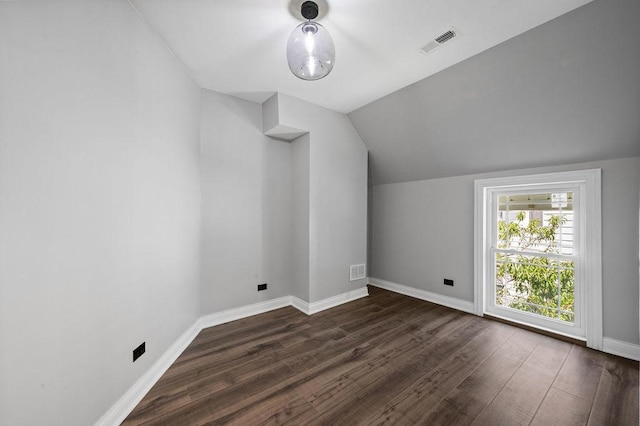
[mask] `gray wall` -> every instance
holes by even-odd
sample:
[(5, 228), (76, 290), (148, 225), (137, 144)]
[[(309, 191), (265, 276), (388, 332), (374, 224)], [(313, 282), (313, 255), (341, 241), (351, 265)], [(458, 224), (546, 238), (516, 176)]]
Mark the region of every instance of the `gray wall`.
[(310, 160), (310, 134), (298, 138), (292, 142), (292, 181), (293, 192), (292, 205), (293, 247), (292, 294), (304, 301), (309, 301), (309, 264), (310, 242), (309, 237), (310, 215), (310, 172), (309, 168)]
[[(202, 250), (201, 271), (202, 279), (201, 314), (208, 314), (291, 294), (292, 218), (291, 144), (271, 139), (262, 134), (262, 107), (258, 104), (203, 89), (202, 94), (201, 144), (202, 220)], [(268, 291), (257, 292), (257, 284), (268, 282)]]
[[(603, 167), (603, 253), (605, 336), (633, 343), (638, 342), (638, 217), (638, 160), (602, 161), (640, 157), (640, 87), (638, 76), (640, 65), (640, 27), (637, 23), (640, 7), (638, 0), (596, 0), (466, 60), (350, 113), (349, 117), (369, 149), (374, 186), (370, 246), (373, 270), (371, 276), (471, 301), (473, 297), (473, 179), (501, 171), (535, 168), (539, 171), (572, 169), (568, 164), (595, 161), (595, 167)], [(454, 278), (456, 285), (452, 288), (442, 286), (442, 277)], [(611, 37), (603, 37), (603, 28), (612, 29)]]
[[(473, 218), (474, 200), (473, 183), (474, 179), (593, 168), (602, 168), (602, 256), (604, 336), (635, 344), (639, 342), (638, 316), (639, 283), (638, 270), (638, 222), (640, 179), (640, 157), (610, 160), (579, 164), (408, 182), (375, 186), (373, 190), (372, 235), (373, 277), (473, 302)], [(442, 281), (445, 277), (455, 279), (455, 287), (443, 286)]]
[[(349, 117), (370, 150), (374, 183), (379, 184), (573, 163), (640, 155), (640, 24), (640, 0), (596, 0), (425, 79), (350, 113)], [(474, 37), (464, 33), (459, 40), (434, 55), (465, 42), (465, 37)]]
[[(96, 421), (122, 395), (195, 320), (198, 314), (200, 203), (199, 170), (199, 90), (186, 75), (180, 65), (148, 29), (126, 1), (59, 1), (0, 2), (0, 264), (0, 425), (89, 425)], [(145, 340), (147, 351), (136, 363), (131, 363), (132, 350)]]
[[(308, 130), (310, 134), (297, 139), (293, 144), (306, 143), (307, 137), (309, 146), (308, 165), (295, 165), (296, 170), (304, 171), (307, 166), (309, 170), (308, 202), (309, 206), (309, 302), (314, 302), (363, 287), (367, 280), (349, 281), (349, 265), (366, 263), (367, 189), (367, 150), (347, 116), (283, 94), (278, 94), (278, 110), (280, 122), (295, 128)], [(302, 198), (294, 200), (294, 204), (307, 203), (306, 194)], [(304, 160), (304, 155), (295, 155), (295, 160)], [(304, 207), (295, 207), (299, 210)]]
[[(263, 136), (260, 105), (198, 88), (125, 0), (55, 2), (0, 2), (2, 66), (0, 84), (0, 424), (22, 425), (43, 424), (86, 425), (97, 421), (199, 316), (291, 294), (311, 302), (363, 286), (365, 281), (348, 282), (348, 265), (366, 260), (366, 149), (346, 116), (304, 103), (299, 112), (316, 134), (313, 143), (305, 136), (292, 144)], [(293, 267), (294, 233), (301, 227), (306, 250), (295, 254), (308, 261), (302, 270)], [(145, 340), (148, 352), (135, 363), (131, 363), (131, 350)], [(292, 283), (293, 273), (306, 275), (306, 286)], [(268, 281), (270, 290), (258, 293), (255, 285)], [(308, 287), (310, 275), (318, 282), (316, 289)], [(301, 196), (302, 203), (294, 209), (293, 196)], [(316, 250), (334, 250), (320, 255)]]
[[(201, 269), (202, 281), (201, 313), (206, 314), (291, 294), (307, 302), (322, 300), (363, 286), (366, 280), (349, 282), (349, 265), (366, 262), (366, 216), (367, 176), (366, 149), (346, 116), (281, 94), (277, 94), (276, 113), (280, 121), (310, 132), (289, 143), (262, 135), (263, 106), (203, 89), (201, 129), (202, 223)], [(257, 293), (255, 286), (263, 282), (269, 283), (269, 291)]]

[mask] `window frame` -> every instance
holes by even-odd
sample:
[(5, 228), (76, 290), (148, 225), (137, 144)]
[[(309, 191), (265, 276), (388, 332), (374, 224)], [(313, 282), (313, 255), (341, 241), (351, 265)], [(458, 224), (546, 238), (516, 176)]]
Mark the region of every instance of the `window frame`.
[(501, 191), (520, 190), (529, 190), (534, 191), (553, 185), (559, 187), (563, 186), (580, 187), (581, 194), (579, 198), (581, 219), (579, 225), (581, 234), (584, 238), (580, 245), (582, 249), (580, 266), (576, 273), (580, 275), (584, 286), (576, 296), (582, 298), (575, 303), (581, 303), (580, 329), (577, 334), (569, 330), (548, 329), (544, 325), (509, 319), (530, 326), (586, 341), (588, 347), (602, 350), (603, 330), (602, 319), (601, 226), (601, 169), (589, 169), (572, 171), (480, 179), (474, 181), (474, 227), (474, 310), (476, 315), (481, 316), (485, 314), (497, 316), (495, 312), (487, 312), (487, 289), (495, 272), (492, 267), (494, 260), (491, 248), (493, 215), (492, 202), (493, 194)]

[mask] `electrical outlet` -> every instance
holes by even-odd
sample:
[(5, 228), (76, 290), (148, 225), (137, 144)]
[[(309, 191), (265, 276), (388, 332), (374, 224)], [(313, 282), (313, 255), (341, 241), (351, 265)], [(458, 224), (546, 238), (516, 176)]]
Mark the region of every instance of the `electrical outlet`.
[(134, 362), (141, 356), (145, 353), (145, 343), (147, 342), (143, 342), (143, 343), (133, 350), (133, 362)]
[(444, 281), (444, 285), (453, 286), (454, 286), (454, 281), (450, 279), (446, 279), (445, 277)]
[(268, 290), (267, 289), (267, 283), (262, 283), (264, 284), (260, 284), (256, 287), (258, 287), (258, 291)]

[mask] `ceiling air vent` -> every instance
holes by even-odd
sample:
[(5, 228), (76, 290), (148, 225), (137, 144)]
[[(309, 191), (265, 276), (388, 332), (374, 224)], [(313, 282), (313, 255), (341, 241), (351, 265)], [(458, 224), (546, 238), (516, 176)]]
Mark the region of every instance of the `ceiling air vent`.
[(445, 43), (450, 41), (454, 38), (459, 36), (460, 32), (455, 28), (451, 27), (436, 37), (431, 41), (421, 48), (419, 49), (420, 53), (427, 54), (441, 46)]
[(434, 40), (440, 44), (442, 44), (456, 36), (456, 32), (452, 30), (449, 30), (434, 39)]

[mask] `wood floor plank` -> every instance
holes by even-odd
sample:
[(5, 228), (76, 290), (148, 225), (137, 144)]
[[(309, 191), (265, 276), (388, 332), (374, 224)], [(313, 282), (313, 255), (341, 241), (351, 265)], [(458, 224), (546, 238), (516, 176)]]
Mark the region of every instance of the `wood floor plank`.
[(372, 287), (368, 297), (310, 316), (288, 307), (203, 330), (125, 420), (124, 425), (211, 425), (226, 424), (249, 425), (291, 424), (295, 425), (354, 424), (432, 425), (479, 424), (586, 424), (585, 413), (592, 425), (638, 424), (638, 363), (603, 354), (531, 332), (395, 293)]
[(638, 363), (632, 361), (608, 356), (596, 394), (588, 424), (593, 425), (639, 425), (638, 410), (639, 387), (638, 370)]
[(568, 357), (555, 380), (553, 384), (553, 388), (566, 392), (583, 399), (587, 401), (591, 404), (593, 402), (607, 357), (603, 353), (584, 347), (574, 345)]
[(258, 325), (212, 337), (203, 336), (204, 331), (200, 333), (189, 347), (176, 361), (169, 376), (182, 374), (183, 369), (192, 369), (195, 364), (193, 359), (199, 359), (205, 364), (217, 360), (220, 355), (228, 358), (233, 357), (249, 348), (254, 347), (258, 348), (262, 345), (268, 346), (274, 342), (281, 346), (285, 336), (294, 334), (291, 332), (311, 327), (300, 314), (294, 317), (290, 316), (284, 323), (281, 318), (274, 321), (266, 321)]
[(228, 382), (232, 386), (235, 382), (232, 375), (228, 373), (239, 365), (244, 366), (253, 362), (268, 365), (273, 363), (271, 352), (279, 347), (277, 342), (270, 346), (251, 347), (238, 354), (236, 358), (226, 358), (218, 360), (213, 359), (209, 359), (208, 362), (198, 360), (196, 365), (180, 374), (167, 375), (166, 380), (162, 380), (157, 383), (152, 390), (154, 392), (164, 392), (176, 386), (193, 386), (203, 382)]
[(266, 370), (248, 380), (226, 388), (202, 398), (196, 399), (186, 405), (163, 416), (161, 420), (165, 420), (172, 424), (179, 421), (186, 413), (190, 413), (195, 409), (199, 414), (199, 420), (197, 424), (205, 424), (235, 412), (242, 411), (247, 407), (255, 403), (256, 398), (266, 390), (279, 388), (281, 378), (290, 375), (288, 367), (281, 365), (273, 369)]
[[(249, 354), (235, 364), (228, 362), (218, 363), (222, 369), (215, 371), (215, 363), (207, 371), (210, 375), (194, 379), (194, 385), (203, 381), (226, 379), (231, 381), (233, 387), (256, 379), (256, 377), (265, 372), (277, 369), (289, 372), (286, 376), (281, 377), (282, 380), (300, 370), (301, 366), (307, 366), (319, 347), (323, 347), (322, 357), (329, 357), (344, 350), (350, 346), (350, 342), (343, 341), (344, 333), (339, 330), (331, 329), (316, 335), (313, 339), (309, 339), (296, 345), (280, 350), (273, 350), (260, 355)], [(191, 395), (194, 400), (208, 397), (213, 394), (205, 387), (200, 387), (196, 390), (194, 386)]]
[(591, 409), (591, 405), (590, 401), (584, 399), (552, 387), (548, 392), (531, 423), (532, 426), (545, 426), (553, 424), (564, 425), (585, 425), (588, 421)]
[(374, 304), (366, 304), (362, 303), (358, 306), (354, 306), (351, 311), (343, 309), (336, 312), (330, 311), (331, 314), (325, 313), (328, 311), (323, 311), (311, 317), (314, 324), (322, 325), (325, 327), (334, 327), (352, 321), (358, 321), (363, 318), (370, 318), (383, 311), (389, 308)]
[(372, 414), (368, 421), (373, 424), (394, 417), (390, 414), (401, 412), (406, 419), (418, 424), (426, 416), (430, 414), (429, 407), (434, 407), (449, 393), (500, 347), (514, 332), (513, 328), (496, 323), (490, 323), (489, 327), (478, 334), (459, 350), (441, 364), (435, 371), (425, 375), (378, 410)]
[[(353, 332), (376, 325), (376, 324), (385, 322), (397, 315), (396, 309), (403, 311), (410, 309), (420, 309), (420, 306), (410, 299), (408, 299), (396, 304), (395, 304), (393, 308), (384, 309), (375, 315), (367, 317), (355, 318), (348, 323), (340, 325), (340, 328), (348, 332)], [(426, 305), (421, 309), (425, 310), (427, 309)], [(431, 309), (431, 306), (427, 307)]]
[(427, 340), (417, 335), (428, 329), (432, 332), (431, 339), (435, 340), (440, 333), (447, 333), (458, 326), (452, 313), (446, 310), (432, 310), (418, 315), (412, 315), (410, 318), (398, 321), (389, 321), (380, 323), (372, 327), (350, 334), (355, 339), (362, 339), (374, 346), (374, 352), (380, 356), (384, 362), (376, 364), (387, 373), (395, 367), (387, 367), (392, 359), (394, 364), (399, 364), (401, 359), (410, 359), (422, 352), (422, 348)]
[[(372, 380), (376, 373), (385, 374), (390, 370), (384, 368), (394, 361), (394, 356), (413, 350), (420, 351), (420, 344), (411, 340), (411, 335), (405, 332), (407, 327), (412, 327), (404, 321), (388, 321), (373, 325), (353, 333), (349, 336), (352, 346), (344, 348), (344, 352), (320, 365), (323, 377), (327, 380), (338, 377), (348, 372), (348, 376), (364, 385), (363, 380)], [(430, 317), (431, 311), (419, 316), (415, 316), (411, 319), (417, 321), (423, 319), (429, 322), (435, 329), (446, 321), (438, 321), (436, 317)], [(308, 379), (305, 385), (312, 384), (317, 375)], [(396, 340), (397, 345), (386, 346), (390, 340)]]
[(529, 356), (537, 345), (537, 340), (527, 332), (519, 330), (515, 330), (513, 335), (491, 356), (484, 362), (472, 373), (458, 385), (458, 389), (472, 396), (487, 405), (494, 399)]
[(531, 421), (549, 389), (569, 352), (572, 345), (566, 342), (554, 341), (558, 344), (552, 345), (538, 344), (530, 355), (495, 398), (475, 420), (472, 424), (481, 425), (526, 425)]
[(242, 338), (255, 332), (261, 329), (267, 328), (274, 324), (291, 323), (306, 316), (293, 307), (285, 307), (264, 313), (260, 315), (261, 321), (257, 322), (250, 317), (218, 325), (214, 327), (209, 327), (202, 329), (197, 338), (183, 353), (180, 357), (185, 357), (192, 352), (198, 353), (200, 350), (200, 345), (210, 345), (222, 340), (230, 340), (234, 338)]
[(490, 326), (488, 321), (472, 321), (474, 318), (469, 315), (458, 320), (458, 327), (452, 328), (447, 335), (436, 341), (431, 341), (427, 344), (423, 344), (421, 350), (413, 356), (411, 360), (395, 368), (388, 373), (381, 375), (357, 394), (357, 400), (350, 401), (347, 405), (333, 406), (323, 412), (323, 421), (332, 424), (351, 424), (364, 421), (379, 407), (384, 405), (389, 399), (389, 389), (405, 389), (418, 381), (421, 375), (436, 369), (450, 354), (455, 352), (466, 344), (472, 337), (485, 328)]
[(330, 401), (325, 405), (325, 409), (318, 420), (323, 424), (342, 425), (365, 424), (370, 412), (388, 400), (390, 389), (400, 389), (410, 385), (416, 380), (416, 377), (405, 371), (399, 370), (388, 374), (381, 375), (379, 378), (359, 392), (343, 392), (349, 397), (335, 405), (336, 400)]
[[(276, 339), (268, 343), (264, 343), (253, 346), (247, 345), (229, 349), (218, 354), (207, 356), (205, 361), (192, 360), (191, 368), (181, 374), (165, 374), (162, 380), (157, 383), (155, 387), (160, 391), (176, 386), (188, 385), (195, 387), (204, 382), (227, 382), (231, 385), (248, 378), (258, 373), (263, 369), (269, 368), (281, 360), (304, 353), (316, 350), (319, 344), (347, 336), (342, 330), (320, 328), (310, 337), (305, 335), (307, 329), (289, 331), (289, 333), (303, 334), (307, 337), (302, 339), (285, 351), (285, 347)], [(199, 395), (194, 397), (202, 397), (207, 396), (207, 388), (200, 387)], [(175, 367), (182, 369), (184, 365)], [(289, 338), (283, 336), (284, 341)]]
[(145, 397), (138, 405), (136, 409), (127, 419), (124, 424), (126, 425), (141, 424), (152, 420), (162, 416), (191, 403), (188, 387), (181, 387), (172, 389), (156, 395), (150, 394)]
[(471, 424), (476, 417), (482, 412), (486, 405), (471, 395), (458, 389), (454, 389), (433, 408), (425, 414), (419, 424), (438, 426), (438, 425), (447, 426), (456, 426), (454, 425), (465, 426)]
[[(239, 383), (214, 394), (198, 393), (192, 392), (192, 398), (208, 405), (212, 412), (210, 417), (227, 416), (232, 412), (245, 409), (247, 405), (255, 403), (255, 397), (259, 400), (266, 398), (262, 393), (263, 389), (268, 388), (275, 392), (284, 387), (294, 388), (296, 381), (309, 381), (310, 377), (324, 372), (324, 370), (315, 370), (309, 367), (312, 362), (322, 365), (339, 355), (348, 353), (349, 357), (357, 361), (360, 356), (353, 356), (352, 342), (345, 339), (334, 338), (344, 333), (337, 329), (323, 335), (319, 335), (305, 342), (303, 347), (289, 348), (285, 351), (279, 351), (279, 361), (271, 365), (268, 371), (272, 371), (280, 365), (280, 370), (277, 375), (273, 376), (263, 374), (239, 381)], [(224, 407), (210, 401), (216, 397), (222, 400), (231, 400), (235, 403)], [(277, 377), (277, 383), (268, 384), (264, 382)], [(335, 364), (339, 367), (345, 364), (345, 359)], [(244, 364), (250, 369), (255, 366), (255, 362), (251, 365)], [(228, 373), (232, 375), (237, 371), (232, 370)], [(314, 352), (319, 348), (323, 349), (319, 352)], [(238, 397), (243, 395), (244, 399)]]
[(258, 424), (265, 425), (301, 424), (318, 418), (319, 414), (314, 409), (305, 399), (298, 397), (291, 399), (291, 395), (283, 395), (274, 395), (250, 406), (244, 408), (243, 410), (234, 412), (207, 423), (209, 425), (237, 425), (241, 426)]

